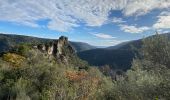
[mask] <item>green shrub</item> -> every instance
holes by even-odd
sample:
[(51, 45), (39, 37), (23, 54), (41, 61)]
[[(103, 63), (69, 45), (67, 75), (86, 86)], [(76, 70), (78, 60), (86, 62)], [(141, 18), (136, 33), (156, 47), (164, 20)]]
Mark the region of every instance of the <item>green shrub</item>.
[(23, 62), (24, 62), (25, 58), (25, 57), (19, 55), (14, 53), (8, 53), (3, 55), (3, 60), (10, 63), (12, 66), (16, 67), (20, 67)]
[[(57, 63), (55, 58), (51, 58), (49, 59), (46, 55), (42, 53), (37, 50), (30, 50), (26, 52), (30, 55), (26, 57), (28, 58), (24, 60), (24, 64), (20, 64), (18, 68), (13, 68), (12, 65), (0, 60), (0, 100), (8, 99), (19, 100), (73, 100), (84, 99), (101, 100), (105, 99), (104, 95), (105, 96), (107, 92), (107, 90), (111, 89), (112, 82), (110, 78), (106, 78), (97, 68), (88, 68), (88, 70), (83, 70), (75, 69), (82, 66), (86, 66), (89, 67), (88, 64), (82, 65), (85, 63), (81, 62), (80, 61), (78, 65), (74, 63), (82, 60), (77, 59), (79, 58), (74, 59), (75, 61), (76, 62), (66, 65), (65, 64)], [(11, 60), (11, 54), (13, 59), (12, 60), (17, 57), (15, 64), (18, 60), (18, 56), (21, 57), (17, 54), (13, 57), (14, 53), (8, 53), (10, 54), (4, 56), (7, 61), (12, 61), (8, 59), (10, 58)], [(68, 71), (70, 76), (66, 75), (66, 71), (67, 73)]]
[[(143, 45), (141, 49), (140, 51), (139, 49), (140, 55), (141, 53), (140, 58), (134, 59), (133, 63), (132, 64), (132, 69), (127, 71), (126, 76), (127, 74), (127, 76), (120, 80), (116, 81), (114, 81), (114, 84), (113, 89), (108, 97), (114, 100), (151, 100), (158, 99), (169, 100), (170, 98), (170, 86), (168, 82), (170, 82), (170, 72), (169, 66), (170, 64), (170, 43), (167, 37), (162, 36), (158, 35), (153, 36), (155, 37), (144, 39), (143, 41)], [(142, 60), (141, 58), (142, 56)]]
[(22, 44), (17, 45), (15, 48), (15, 52), (23, 56), (28, 56), (28, 54), (26, 54), (30, 51), (28, 50), (31, 50), (31, 44), (22, 43)]

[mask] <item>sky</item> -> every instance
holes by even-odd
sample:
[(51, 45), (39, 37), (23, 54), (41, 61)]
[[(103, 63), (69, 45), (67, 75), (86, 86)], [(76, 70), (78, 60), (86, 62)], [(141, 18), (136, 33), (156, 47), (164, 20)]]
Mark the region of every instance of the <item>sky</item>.
[(124, 42), (138, 39), (149, 36), (155, 34), (155, 31), (158, 31), (160, 34), (170, 32), (170, 0), (0, 0), (0, 32), (7, 34), (15, 34), (31, 36), (46, 38), (56, 39), (62, 35), (68, 37), (72, 41), (86, 42), (92, 45), (99, 46), (112, 46)]

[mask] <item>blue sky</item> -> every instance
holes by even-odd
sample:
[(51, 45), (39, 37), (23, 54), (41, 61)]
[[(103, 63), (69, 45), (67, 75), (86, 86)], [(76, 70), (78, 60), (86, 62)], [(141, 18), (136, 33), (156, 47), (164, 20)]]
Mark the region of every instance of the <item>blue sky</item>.
[(147, 36), (152, 35), (157, 31), (160, 33), (165, 33), (170, 31), (170, 0), (26, 0), (0, 0), (0, 32), (8, 34), (16, 34), (32, 36), (47, 38), (57, 39), (60, 35), (68, 36), (69, 40), (89, 43), (89, 44), (97, 46), (111, 46), (127, 41), (139, 39)]

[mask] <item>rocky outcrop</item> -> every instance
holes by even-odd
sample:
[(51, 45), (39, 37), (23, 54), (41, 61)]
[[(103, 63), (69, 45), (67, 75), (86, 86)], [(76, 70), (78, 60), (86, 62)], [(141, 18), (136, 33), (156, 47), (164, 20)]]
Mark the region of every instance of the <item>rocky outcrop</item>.
[(51, 42), (44, 44), (40, 44), (37, 46), (35, 46), (36, 48), (43, 52), (49, 54), (47, 55), (51, 55), (58, 59), (62, 60), (64, 62), (68, 62), (68, 58), (70, 55), (74, 55), (75, 54), (75, 50), (73, 48), (70, 44), (67, 37), (63, 36), (62, 36), (57, 40), (55, 40)]

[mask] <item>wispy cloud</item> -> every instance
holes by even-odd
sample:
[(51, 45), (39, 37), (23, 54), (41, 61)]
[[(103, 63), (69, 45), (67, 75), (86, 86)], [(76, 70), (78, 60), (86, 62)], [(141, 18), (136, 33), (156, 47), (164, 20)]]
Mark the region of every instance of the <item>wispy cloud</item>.
[(145, 26), (139, 27), (138, 27), (131, 25), (120, 25), (122, 31), (129, 33), (141, 33), (150, 29), (150, 28)]
[(114, 39), (99, 39), (95, 41), (86, 41), (87, 43), (97, 46), (105, 46), (103, 47), (112, 46), (119, 44), (123, 42), (130, 41), (128, 40)]
[(129, 16), (135, 15), (136, 16), (144, 15), (155, 9), (159, 9), (168, 8), (170, 7), (170, 0), (127, 0), (129, 1), (125, 7), (123, 11), (124, 15)]
[(105, 40), (101, 40), (96, 42), (91, 42), (91, 44), (98, 46), (114, 46), (120, 44), (120, 43), (128, 41), (129, 40), (125, 40), (113, 39), (107, 40), (109, 39)]
[(112, 20), (113, 23), (119, 23), (120, 24), (121, 23), (125, 23), (127, 21), (125, 21), (121, 18), (114, 17)]
[(100, 26), (104, 24), (105, 24), (108, 19), (109, 13), (109, 11), (113, 9), (117, 9), (121, 8), (122, 4), (118, 5), (119, 1), (120, 0), (115, 0), (114, 2), (111, 0), (80, 0), (49, 0), (26, 0), (28, 1), (18, 0), (13, 1), (5, 0), (0, 0), (0, 20), (2, 21), (6, 21), (18, 23), (29, 26), (33, 27), (37, 27), (39, 26), (36, 22), (39, 20), (45, 19), (49, 19), (50, 20), (47, 26), (49, 29), (54, 30), (61, 31), (63, 32), (68, 31), (73, 28), (79, 26), (79, 23), (85, 23), (86, 26)]
[(106, 39), (113, 39), (117, 37), (114, 37), (108, 34), (102, 33), (90, 33), (93, 35), (99, 38)]
[[(42, 26), (37, 23), (37, 21), (45, 19), (51, 20), (47, 23), (47, 27), (52, 30), (56, 30), (58, 31), (65, 32), (70, 30), (81, 25), (80, 23), (84, 23), (86, 27), (87, 26), (101, 26), (105, 24), (109, 21), (110, 21), (109, 17), (110, 11), (115, 10), (120, 10), (126, 16), (138, 15), (143, 15), (149, 12), (154, 9), (158, 9), (169, 8), (170, 6), (170, 0), (24, 0), (26, 1), (20, 0), (0, 0), (0, 21), (6, 21), (16, 23), (33, 27), (40, 27)], [(119, 23), (123, 23), (124, 21), (120, 19), (113, 19), (113, 22)], [(163, 23), (164, 22), (160, 20), (166, 18), (162, 16), (163, 17), (158, 20), (159, 24)], [(155, 27), (164, 27), (161, 25), (155, 25)], [(169, 17), (166, 17), (167, 18), (169, 19)]]

